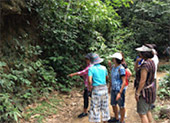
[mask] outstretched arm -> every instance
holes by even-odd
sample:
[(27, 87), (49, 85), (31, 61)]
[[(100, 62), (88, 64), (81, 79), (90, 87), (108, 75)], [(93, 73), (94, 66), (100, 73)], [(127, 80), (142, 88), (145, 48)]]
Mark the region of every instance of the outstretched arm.
[(88, 73), (89, 66), (87, 67), (83, 70), (78, 72), (72, 73), (67, 76), (71, 77), (77, 75), (81, 75), (88, 74), (87, 71)]
[(67, 76), (72, 77), (76, 75), (80, 75), (76, 72), (74, 73), (72, 73)]

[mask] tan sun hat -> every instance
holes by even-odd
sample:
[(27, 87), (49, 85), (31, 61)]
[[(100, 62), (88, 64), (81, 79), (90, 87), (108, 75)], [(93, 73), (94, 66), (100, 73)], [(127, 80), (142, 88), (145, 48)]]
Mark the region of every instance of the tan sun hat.
[(111, 58), (116, 58), (120, 60), (124, 59), (123, 58), (122, 54), (117, 52), (112, 55), (108, 57)]
[(137, 51), (143, 52), (147, 52), (152, 51), (152, 49), (148, 47), (145, 46), (145, 45), (141, 45), (143, 46), (136, 48)]

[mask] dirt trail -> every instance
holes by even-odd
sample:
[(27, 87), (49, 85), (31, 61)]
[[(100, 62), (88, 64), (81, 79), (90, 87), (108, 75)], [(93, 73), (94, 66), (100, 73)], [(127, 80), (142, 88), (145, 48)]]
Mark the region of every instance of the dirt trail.
[[(48, 117), (45, 119), (45, 123), (89, 123), (88, 118), (88, 116), (80, 119), (76, 117), (82, 112), (83, 104), (83, 100), (81, 92), (76, 91), (78, 90), (74, 90), (68, 95), (60, 95), (63, 102), (61, 102), (62, 107), (59, 107), (58, 109), (59, 111), (57, 115), (55, 115)], [(133, 87), (133, 83), (131, 82), (126, 92), (126, 112), (127, 116), (125, 120), (126, 122), (127, 123), (139, 123), (140, 121), (138, 114), (136, 112), (136, 102), (134, 96), (134, 92), (135, 94)], [(158, 80), (163, 77), (166, 73), (162, 73), (158, 72)], [(114, 116), (111, 105), (110, 104), (110, 109), (111, 117), (113, 117)]]
[[(139, 117), (136, 111), (136, 101), (134, 97), (134, 92), (135, 94), (133, 87), (133, 83), (130, 83), (126, 92), (126, 111), (127, 117), (125, 118), (125, 122), (128, 123), (139, 123), (140, 121)], [(78, 119), (77, 116), (80, 112), (81, 114), (81, 110), (83, 109), (79, 108), (81, 109), (77, 112), (75, 112), (73, 119), (72, 118), (71, 123), (89, 123), (88, 121), (88, 117), (82, 118), (83, 119)], [(162, 73), (158, 72), (157, 76), (158, 80), (164, 76), (165, 76), (166, 73)], [(110, 104), (110, 109), (111, 117), (113, 117), (114, 116), (111, 105)], [(80, 104), (80, 107), (83, 107), (83, 102), (80, 102), (81, 106)]]
[[(134, 84), (130, 83), (128, 89), (127, 88), (126, 99), (126, 111), (127, 117), (125, 121), (127, 122), (125, 123), (139, 123), (139, 118), (136, 112), (136, 102), (134, 96), (134, 92), (133, 85)], [(72, 119), (71, 123), (89, 123), (88, 121), (88, 117), (87, 117), (80, 119), (76, 118), (76, 115), (74, 119)], [(110, 109), (111, 117), (112, 117), (114, 116), (111, 105), (110, 104)]]

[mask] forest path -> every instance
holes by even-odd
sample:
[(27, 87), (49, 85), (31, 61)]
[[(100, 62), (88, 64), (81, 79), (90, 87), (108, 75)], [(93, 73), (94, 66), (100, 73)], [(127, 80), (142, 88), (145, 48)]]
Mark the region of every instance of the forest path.
[[(64, 106), (59, 108), (60, 111), (59, 111), (58, 115), (57, 115), (50, 117), (46, 118), (45, 121), (47, 123), (89, 123), (88, 118), (88, 116), (83, 118), (77, 118), (78, 115), (82, 112), (83, 104), (83, 99), (81, 93), (76, 90), (73, 90), (70, 95), (65, 95), (61, 96), (64, 102), (63, 103)], [(136, 111), (136, 101), (134, 97), (135, 90), (133, 88), (133, 84), (134, 83), (130, 82), (128, 88), (126, 92), (126, 111), (127, 117), (125, 119), (126, 123), (139, 123), (140, 121), (140, 119)], [(158, 80), (164, 76), (165, 76), (166, 73), (158, 72)], [(110, 109), (111, 117), (113, 117), (114, 116), (111, 105), (110, 104)], [(109, 101), (110, 103), (110, 98)]]
[[(130, 82), (127, 90), (126, 93), (126, 113), (127, 117), (125, 118), (125, 122), (128, 123), (139, 123), (140, 121), (140, 119), (136, 111), (136, 101), (134, 97), (135, 91), (133, 88), (133, 84), (131, 81), (131, 84)], [(89, 123), (88, 118), (89, 117), (80, 118), (82, 119), (77, 118), (77, 116), (80, 112), (81, 114), (81, 110), (77, 111), (74, 115), (72, 121), (71, 119), (71, 123)], [(157, 74), (157, 78), (158, 80), (166, 75), (166, 73), (162, 72), (158, 72)], [(111, 105), (110, 104), (110, 109), (111, 117), (113, 117), (114, 116)], [(82, 107), (77, 109), (81, 109), (83, 107), (83, 103), (81, 100), (79, 107)], [(109, 101), (110, 103), (110, 98)]]
[[(89, 123), (88, 118), (88, 116), (83, 118), (77, 118), (77, 117), (81, 112), (82, 114), (83, 106), (83, 95), (82, 97), (83, 92), (77, 89), (73, 89), (70, 93), (66, 94), (62, 94), (57, 92), (53, 92), (49, 98), (45, 101), (47, 102), (51, 97), (56, 98), (56, 96), (58, 101), (59, 99), (59, 104), (54, 104), (48, 103), (53, 106), (54, 106), (53, 110), (54, 110), (58, 111), (56, 113), (52, 115), (44, 116), (45, 118), (43, 121), (43, 123)], [(134, 97), (134, 94), (135, 92), (133, 88), (133, 84), (134, 83), (130, 82), (128, 88), (126, 92), (126, 102), (125, 100), (126, 108), (126, 113), (127, 117), (125, 118), (125, 122), (128, 123), (140, 123), (140, 119), (137, 113), (136, 112), (136, 101)], [(40, 112), (39, 114), (35, 113), (36, 114), (32, 115), (28, 122), (23, 119), (20, 119), (20, 123), (38, 123), (36, 117), (41, 116)], [(164, 72), (158, 72), (157, 75), (157, 79), (159, 80), (163, 77), (164, 77), (166, 73)], [(111, 117), (115, 117), (114, 116), (111, 105), (109, 103), (110, 109)], [(36, 104), (36, 103), (31, 105), (32, 109), (35, 109), (38, 105), (42, 105), (40, 104)], [(158, 122), (161, 123), (169, 123), (168, 121), (166, 122)], [(110, 103), (110, 98), (109, 101)], [(42, 113), (43, 115), (43, 110)]]

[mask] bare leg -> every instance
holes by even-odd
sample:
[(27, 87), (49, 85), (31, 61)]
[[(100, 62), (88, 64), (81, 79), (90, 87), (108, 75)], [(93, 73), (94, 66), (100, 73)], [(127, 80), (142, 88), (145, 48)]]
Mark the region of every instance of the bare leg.
[(144, 115), (140, 114), (139, 115), (141, 119), (141, 123), (149, 123), (147, 116), (148, 115)]
[(125, 113), (125, 108), (120, 108), (121, 120), (119, 121), (123, 122), (124, 121)]
[(115, 114), (115, 118), (118, 120), (119, 119), (118, 114), (118, 106), (116, 105), (117, 106), (112, 106), (114, 114)]
[(153, 122), (152, 113), (149, 111), (148, 110), (147, 116), (149, 123), (152, 123)]

